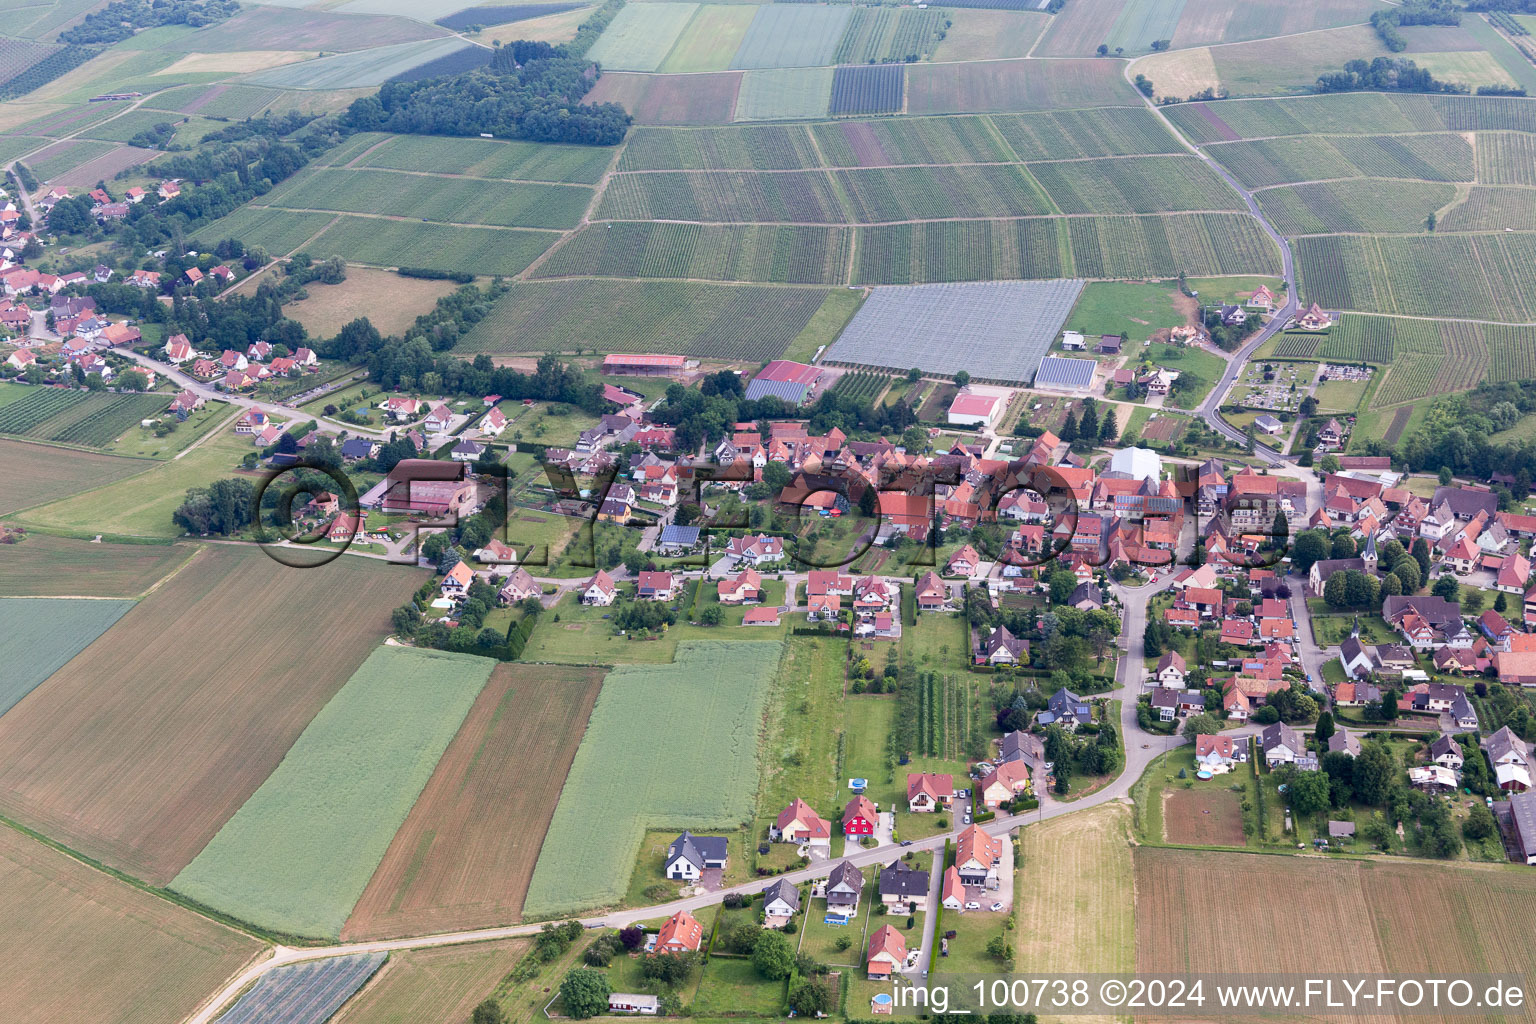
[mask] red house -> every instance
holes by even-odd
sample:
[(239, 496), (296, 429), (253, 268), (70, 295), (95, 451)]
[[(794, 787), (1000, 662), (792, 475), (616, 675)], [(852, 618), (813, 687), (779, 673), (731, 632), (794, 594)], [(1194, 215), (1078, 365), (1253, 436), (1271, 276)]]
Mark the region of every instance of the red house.
[(847, 803), (842, 818), (842, 825), (846, 836), (869, 836), (874, 834), (878, 819), (875, 805), (863, 794), (856, 796)]

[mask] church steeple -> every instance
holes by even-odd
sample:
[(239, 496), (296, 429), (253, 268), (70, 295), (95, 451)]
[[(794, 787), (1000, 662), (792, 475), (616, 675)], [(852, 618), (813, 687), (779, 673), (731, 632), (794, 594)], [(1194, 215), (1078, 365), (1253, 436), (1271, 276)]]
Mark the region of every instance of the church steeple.
[(1376, 530), (1367, 536), (1366, 545), (1361, 555), (1366, 571), (1373, 574), (1377, 571), (1378, 557), (1376, 543)]

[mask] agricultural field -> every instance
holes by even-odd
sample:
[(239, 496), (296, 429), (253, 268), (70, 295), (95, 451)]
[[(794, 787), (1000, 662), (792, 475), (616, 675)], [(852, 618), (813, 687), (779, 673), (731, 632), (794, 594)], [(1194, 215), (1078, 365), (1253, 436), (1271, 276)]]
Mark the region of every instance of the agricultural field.
[(1426, 134), (1407, 136), (1341, 136), (1235, 142), (1208, 147), (1212, 157), (1227, 166), (1246, 188), (1261, 188), (1301, 181), (1360, 177), (1399, 178), (1429, 181), (1473, 181), (1475, 174), (1472, 148), (1461, 134)]
[(0, 514), (9, 514), (18, 510), (52, 502), (81, 491), (102, 486), (149, 469), (155, 464), (151, 462), (76, 451), (67, 459), (60, 459), (58, 450), (41, 444), (0, 438), (0, 475), (9, 482), (0, 497)]
[(952, 24), (934, 50), (932, 60), (942, 62), (961, 60), (989, 60), (1025, 57), (1051, 19), (1036, 11), (962, 9), (951, 14)]
[(1295, 244), (1302, 293), (1330, 308), (1434, 317), (1451, 317), (1528, 322), (1536, 318), (1536, 295), (1521, 289), (1521, 278), (1536, 259), (1536, 234), (1507, 233), (1487, 235), (1371, 236), (1330, 235), (1301, 238)]
[(927, 58), (933, 51), (939, 35), (944, 29), (947, 12), (940, 9), (894, 9), (879, 7), (856, 7), (833, 57), (833, 62), (839, 65), (867, 65)]
[(658, 170), (770, 170), (811, 168), (821, 166), (811, 139), (812, 129), (796, 125), (764, 125), (724, 128), (677, 129), (673, 128), (637, 128), (632, 131), (617, 167), (617, 171)]
[(388, 215), (451, 224), (562, 229), (574, 227), (592, 200), (592, 189), (570, 185), (499, 181), (372, 169), (319, 169), (295, 175), (262, 198), (262, 206), (288, 209)]
[(734, 113), (723, 119), (744, 122), (767, 120), (823, 118), (828, 115), (835, 69), (830, 68), (757, 69), (741, 75), (739, 96), (735, 97)]
[(474, 139), (449, 139), (425, 136), (377, 136), (369, 136), (378, 141), (351, 161), (347, 166), (512, 181), (597, 184), (614, 156), (613, 147), (544, 144), (527, 142)]
[(963, 219), (1044, 215), (1055, 211), (1028, 169), (1007, 164), (946, 167), (877, 168), (834, 172), (833, 176), (848, 197), (855, 223), (872, 224), (918, 220)]
[(0, 664), (7, 665), (7, 671), (0, 683), (0, 715), (4, 715), (56, 671), (88, 646), (133, 606), (130, 600), (44, 599), (7, 597), (0, 600)]
[(54, 174), (51, 179), (52, 183), (79, 188), (90, 188), (100, 181), (113, 179), (121, 171), (130, 169), (155, 158), (159, 152), (124, 145), (119, 146), (63, 171)]
[(336, 938), (440, 759), (497, 663), (475, 656), (399, 647), (378, 647), (307, 726), (277, 768), (170, 884), (171, 888), (203, 904), (279, 933)]
[(997, 137), (985, 117), (952, 117), (872, 120), (815, 124), (809, 128), (818, 152), (828, 165), (836, 167), (881, 167), (910, 164), (955, 164), (1008, 162), (1014, 157)]
[(739, 71), (685, 76), (669, 76), (605, 73), (583, 99), (588, 103), (616, 102), (631, 113), (638, 124), (726, 124), (732, 120), (737, 107), (738, 92), (742, 90), (742, 75)]
[[(758, 782), (758, 731), (782, 648), (780, 642), (717, 641), (679, 645), (677, 663), (666, 666), (620, 666), (605, 679), (540, 853), (524, 908), (526, 915), (547, 915), (618, 902), (646, 828), (732, 829), (751, 819)], [(592, 829), (601, 829), (602, 842), (592, 840)], [(648, 737), (644, 744), (633, 743), (636, 735)], [(621, 770), (626, 757), (635, 770)]]
[[(388, 630), (388, 615), (418, 584), (416, 573), (358, 558), (340, 558), (323, 567), (298, 572), (256, 552), (221, 546), (205, 550), (0, 721), (0, 810), (80, 851), (160, 886), (172, 879), (269, 775), (308, 723)], [(209, 637), (247, 636), (254, 621), (270, 636), (304, 635), (305, 644), (207, 642)], [(100, 687), (102, 677), (115, 680), (112, 688)]]
[(0, 597), (53, 597), (88, 596), (100, 598), (132, 598), (144, 593), (191, 558), (196, 549), (188, 545), (132, 544), (102, 544), (32, 533), (20, 542), (5, 546), (0, 565)]
[(1511, 228), (1518, 231), (1536, 231), (1536, 203), (1532, 203), (1532, 193), (1525, 188), (1475, 186), (1468, 190), (1466, 197), (1446, 210), (1437, 223), (1437, 231), (1453, 232), (1468, 231), (1490, 232)]
[(614, 175), (604, 193), (595, 216), (599, 219), (635, 220), (662, 219), (732, 222), (841, 224), (849, 220), (826, 173), (815, 171), (793, 171), (774, 173), (726, 171), (712, 172), (680, 171)]
[[(494, 671), (382, 860), (342, 932), (345, 940), (496, 926), (517, 920), (541, 844), (604, 675), (601, 669), (569, 666), (500, 664)], [(523, 767), (515, 773), (505, 769), (514, 760)], [(559, 625), (546, 622), (540, 628), (555, 629)]]
[(1119, 62), (1094, 60), (1066, 61), (1003, 61), (913, 65), (907, 70), (907, 112), (917, 114), (1020, 111), (1134, 104), (1136, 95), (1121, 76)]
[(396, 951), (364, 991), (358, 994), (333, 1018), (334, 1024), (414, 1024), (437, 1017), (451, 1021), (468, 1020), (475, 1006), (505, 977), (529, 946), (527, 938), (463, 946)]
[(1148, 156), (1137, 159), (1109, 159), (1030, 164), (1029, 168), (1059, 211), (1068, 214), (1099, 213), (1141, 213), (1200, 210), (1213, 211), (1242, 209), (1242, 200), (1218, 173), (1193, 155)]
[(833, 342), (860, 307), (866, 294), (860, 290), (841, 289), (828, 292), (821, 305), (805, 326), (782, 354), (783, 358), (804, 362), (812, 361), (819, 350)]
[(114, 152), (119, 147), (110, 143), (77, 139), (71, 139), (56, 143), (28, 158), (25, 162), (41, 182), (51, 182), (55, 177), (66, 174), (78, 167)]
[(632, 278), (678, 278), (726, 281), (838, 285), (846, 280), (852, 233), (847, 228), (762, 225), (708, 225), (647, 222), (599, 222), (584, 228), (553, 252), (533, 273), (534, 278), (597, 276)]
[(280, 967), (265, 974), (219, 1019), (226, 1024), (263, 1024), (272, 1020), (286, 1024), (323, 1024), (375, 974), (384, 963), (388, 953), (378, 952), (334, 957)]
[[(0, 405), (0, 434), (99, 448), (105, 447), (132, 426), (163, 411), (169, 403), (168, 397), (159, 395), (134, 395), (68, 390), (30, 388), (22, 398)], [(23, 385), (8, 385), (7, 388), (21, 388)]]
[[(1536, 878), (1528, 872), (1453, 864), (1265, 857), (1263, 873), (1276, 890), (1242, 884), (1256, 867), (1255, 855), (1144, 848), (1135, 851), (1137, 972), (1393, 972), (1432, 962), (1448, 973), (1518, 970), (1536, 955), (1536, 938), (1517, 925), (1521, 907), (1536, 894)], [(1196, 892), (1224, 891), (1226, 913), (1210, 916), (1189, 913)], [(1319, 925), (1300, 940), (1290, 923), (1302, 912)], [(1304, 905), (1271, 899), (1269, 893), (1289, 890), (1306, 894)]]
[(433, 224), (396, 219), (341, 215), (305, 247), (316, 259), (337, 255), (347, 261), (382, 267), (408, 266), (447, 271), (461, 271), (479, 274), (512, 276), (527, 268), (559, 236), (548, 231)]
[(1074, 971), (1114, 973), (1134, 970), (1136, 937), (1132, 853), (1130, 842), (1131, 811), (1123, 804), (1111, 803), (1020, 830), (1020, 853), (1025, 870), (1017, 871), (1014, 904), (1018, 924), (1016, 954), (1018, 971), (1054, 971), (1069, 963)]
[(1304, 6), (1291, 8), (1242, 3), (1237, 0), (1185, 0), (1172, 41), (1175, 48), (1252, 40), (1364, 23), (1382, 5), (1374, 0), (1317, 0)]
[(775, 288), (694, 283), (576, 280), (568, 281), (516, 283), (459, 345), (460, 351), (494, 353), (590, 350), (615, 352), (664, 351), (710, 358), (761, 361), (777, 358), (806, 325), (827, 294), (825, 288)]
[(903, 89), (905, 78), (905, 65), (899, 64), (840, 66), (835, 69), (828, 111), (832, 116), (863, 115), (900, 113), (903, 108)]
[(1417, 94), (1345, 93), (1296, 98), (1237, 100), (1181, 104), (1166, 108), (1167, 116), (1194, 141), (1202, 143), (1298, 135), (1362, 133), (1389, 134), (1447, 131), (1536, 131), (1536, 103), (1518, 98), (1423, 95)]
[(689, 20), (659, 69), (667, 73), (690, 73), (724, 71), (729, 69), (731, 61), (755, 16), (755, 7), (747, 5), (708, 4), (698, 6), (696, 12)]
[(162, 44), (163, 50), (196, 53), (213, 53), (280, 49), (340, 52), (360, 50), (446, 36), (441, 29), (411, 19), (354, 14), (341, 15), (329, 12), (263, 6), (243, 9), (232, 18), (178, 36)]
[(1374, 30), (1364, 24), (1256, 41), (1192, 49), (1178, 49), (1137, 59), (1133, 70), (1153, 80), (1157, 98), (1172, 97), (1181, 99), (1211, 89), (1228, 91), (1233, 96), (1266, 96), (1309, 93), (1319, 75), (1340, 69), (1346, 61), (1389, 55)]
[(1477, 135), (1477, 178), (1480, 183), (1536, 186), (1536, 137), (1526, 133), (1483, 132)]
[(131, 886), (9, 828), (0, 829), (0, 958), (6, 965), (6, 1014), (18, 1021), (87, 1020), (104, 1024), (179, 1020), (193, 1013), (211, 993), (263, 951), (261, 942)]
[(696, 3), (647, 3), (623, 7), (588, 51), (587, 56), (607, 69), (622, 71), (654, 72), (659, 69), (699, 8)]
[(1424, 230), (1429, 215), (1443, 208), (1455, 198), (1457, 190), (1453, 184), (1367, 178), (1276, 187), (1256, 193), (1266, 215), (1281, 233), (1288, 236), (1334, 233), (1417, 233)]
[(306, 285), (309, 298), (285, 304), (285, 315), (301, 323), (313, 337), (332, 337), (346, 324), (360, 317), (367, 317), (374, 326), (386, 335), (401, 333), (412, 324), (417, 316), (431, 311), (437, 299), (454, 291), (458, 287), (454, 282), (402, 277), (394, 272), (360, 267), (348, 267), (346, 281), (334, 286), (317, 282)]
[(465, 42), (457, 37), (449, 37), (379, 46), (334, 55), (253, 74), (244, 80), (250, 84), (287, 89), (326, 90), (373, 87), (422, 65), (444, 58), (465, 48)]
[(1150, 283), (1094, 282), (1085, 286), (1063, 327), (1093, 338), (1107, 334), (1119, 335), (1124, 332), (1131, 341), (1145, 341), (1158, 329), (1178, 325), (1185, 319), (1174, 306), (1174, 296), (1178, 294), (1174, 284), (1167, 282)]
[(214, 244), (223, 238), (239, 238), (248, 245), (261, 247), (274, 255), (286, 255), (302, 247), (308, 241), (334, 222), (336, 218), (331, 214), (315, 212), (304, 213), (247, 205), (239, 208), (229, 215), (213, 222), (198, 233), (202, 241)]
[(840, 43), (852, 19), (853, 7), (788, 4), (766, 4), (758, 6), (756, 15), (730, 65), (735, 70), (823, 66), (833, 64)]
[(836, 395), (867, 405), (873, 403), (895, 379), (889, 375), (862, 371), (845, 374), (838, 379), (832, 390)]

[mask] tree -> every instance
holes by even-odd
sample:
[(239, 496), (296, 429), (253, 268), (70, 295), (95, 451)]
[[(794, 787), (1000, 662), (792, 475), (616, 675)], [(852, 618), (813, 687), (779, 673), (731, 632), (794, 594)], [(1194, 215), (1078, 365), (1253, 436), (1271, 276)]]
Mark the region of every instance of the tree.
[(1398, 596), (1404, 594), (1404, 589), (1401, 579), (1393, 573), (1388, 572), (1381, 580), (1380, 589), (1383, 596)]
[(1284, 546), (1289, 538), (1289, 522), (1284, 512), (1277, 510), (1272, 525), (1271, 541), (1277, 547)]
[(1326, 749), (1329, 740), (1335, 733), (1335, 723), (1331, 712), (1324, 710), (1319, 716), (1314, 731), (1314, 735), (1317, 740), (1319, 749)]
[(1356, 757), (1352, 775), (1352, 783), (1355, 794), (1363, 803), (1379, 807), (1385, 804), (1398, 768), (1390, 751), (1380, 743), (1370, 742), (1365, 744), (1360, 754)]
[(1070, 571), (1062, 569), (1052, 573), (1049, 579), (1049, 595), (1050, 603), (1054, 605), (1061, 605), (1066, 604), (1077, 585), (1076, 575)]
[(1432, 559), (1432, 554), (1428, 541), (1423, 537), (1415, 539), (1410, 550), (1413, 557), (1418, 563), (1420, 572), (1420, 580), (1427, 576)]
[(771, 981), (786, 978), (794, 967), (794, 952), (787, 938), (777, 931), (766, 931), (758, 940), (752, 952), (752, 962), (759, 974)]
[(626, 950), (635, 950), (643, 944), (645, 934), (642, 927), (631, 925), (619, 931), (618, 936), (621, 943)]
[(1109, 52), (1109, 47), (1107, 43), (1100, 43), (1096, 49), (1097, 56), (1107, 56)]
[(1297, 535), (1293, 544), (1291, 554), (1293, 566), (1297, 572), (1304, 573), (1311, 569), (1312, 563), (1330, 558), (1330, 545), (1325, 531), (1313, 529), (1303, 531)]
[(608, 1008), (608, 998), (611, 991), (606, 972), (589, 968), (578, 968), (569, 972), (561, 983), (560, 992), (568, 1015), (575, 1019), (586, 1019), (606, 1012)]
[(923, 375), (923, 371), (918, 367), (911, 367), (907, 374), (907, 381), (910, 383), (915, 383), (921, 379)]
[(1501, 590), (1494, 599), (1493, 610), (1502, 615), (1507, 609), (1507, 594)]
[(971, 375), (966, 370), (960, 370), (954, 376), (954, 381), (957, 386), (961, 388), (967, 387), (971, 380)]
[(1006, 937), (997, 934), (989, 940), (985, 948), (988, 955), (1010, 966), (1014, 958), (1013, 946)]
[(1327, 454), (1318, 461), (1318, 469), (1327, 474), (1337, 473), (1341, 467), (1338, 458), (1332, 454)]
[(1422, 574), (1417, 560), (1410, 556), (1405, 555), (1391, 566), (1390, 574), (1400, 579), (1403, 594), (1413, 594), (1422, 586)]
[(1468, 589), (1461, 597), (1461, 607), (1464, 614), (1476, 615), (1481, 612), (1484, 599), (1482, 591), (1475, 589)]
[(1473, 804), (1468, 818), (1462, 823), (1462, 834), (1466, 839), (1475, 841), (1485, 839), (1495, 835), (1497, 828), (1495, 820), (1491, 812), (1483, 802)]
[[(486, 999), (473, 1010), (471, 1018), (471, 1024), (507, 1024), (509, 1018), (499, 1004), (493, 999)], [(606, 994), (604, 1000), (604, 1009), (606, 1009)]]
[(129, 369), (120, 374), (117, 379), (116, 385), (120, 390), (133, 391), (145, 391), (148, 387), (148, 378), (142, 370), (136, 369)]
[(1354, 538), (1346, 530), (1341, 530), (1332, 537), (1331, 544), (1331, 559), (1346, 559), (1355, 557), (1358, 552), (1358, 546)]
[(1348, 603), (1346, 586), (1345, 573), (1341, 572), (1333, 572), (1324, 583), (1323, 598), (1330, 607), (1339, 608), (1345, 607)]
[(1114, 408), (1109, 406), (1104, 411), (1099, 433), (1099, 441), (1104, 442), (1112, 442), (1119, 437), (1119, 429)]
[(820, 1014), (828, 1014), (833, 1007), (831, 994), (826, 984), (818, 979), (812, 978), (797, 986), (790, 996), (790, 1005), (800, 1017), (814, 1019)]
[(1210, 713), (1199, 713), (1191, 715), (1184, 721), (1183, 734), (1187, 736), (1208, 735), (1215, 735), (1221, 731), (1221, 725)]
[(1460, 591), (1460, 586), (1452, 575), (1441, 575), (1430, 590), (1433, 595), (1448, 601), (1456, 601)]
[(1452, 469), (1448, 466), (1443, 465), (1439, 468), (1438, 475), (1438, 481), (1441, 486), (1448, 486), (1452, 484), (1453, 480), (1453, 476)]
[(1077, 418), (1070, 410), (1066, 417), (1063, 425), (1058, 435), (1063, 441), (1072, 442), (1077, 440), (1079, 436), (1079, 427)]
[(1292, 809), (1298, 816), (1316, 813), (1329, 807), (1331, 779), (1323, 772), (1291, 770), (1286, 773), (1287, 790), (1285, 795)]
[(710, 626), (717, 626), (723, 621), (723, 609), (717, 604), (712, 604), (703, 609), (700, 613), (700, 621), (703, 625)]
[(867, 517), (873, 517), (879, 511), (879, 495), (873, 485), (866, 485), (860, 495), (858, 502), (861, 513)]
[(1082, 414), (1079, 423), (1079, 437), (1090, 442), (1099, 436), (1099, 425), (1096, 404), (1093, 399), (1086, 399), (1083, 404)]

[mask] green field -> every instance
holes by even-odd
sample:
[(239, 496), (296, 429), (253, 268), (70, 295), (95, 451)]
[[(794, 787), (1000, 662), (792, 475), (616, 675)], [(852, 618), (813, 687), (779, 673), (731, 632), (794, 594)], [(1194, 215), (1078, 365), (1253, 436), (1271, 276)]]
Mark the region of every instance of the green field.
[(1455, 134), (1428, 134), (1409, 136), (1344, 136), (1236, 142), (1210, 146), (1211, 156), (1228, 167), (1246, 187), (1258, 188), (1294, 182), (1353, 177), (1401, 178), (1430, 181), (1472, 181), (1475, 174), (1472, 148), (1461, 135)]
[(1242, 200), (1211, 167), (1192, 154), (1030, 164), (1029, 168), (1061, 212), (1069, 214), (1098, 213), (1146, 213), (1168, 211), (1204, 210), (1209, 211), (1242, 209)]
[(810, 320), (827, 294), (823, 288), (779, 288), (676, 282), (571, 280), (567, 281), (516, 283), (459, 345), (460, 351), (497, 353), (586, 350), (670, 352), (710, 358), (764, 361), (778, 357)]
[(914, 114), (1023, 111), (1135, 104), (1136, 95), (1122, 76), (1120, 62), (1091, 60), (1001, 61), (945, 64), (921, 64), (910, 66), (906, 81), (907, 111)]
[(810, 134), (813, 129), (798, 125), (763, 125), (751, 126), (689, 129), (646, 127), (636, 128), (629, 137), (617, 169), (621, 171), (652, 170), (768, 170), (813, 168), (820, 165)]
[(597, 184), (613, 156), (612, 147), (563, 145), (410, 135), (388, 136), (366, 136), (380, 142), (354, 158), (356, 167), (524, 181)]
[(846, 279), (852, 232), (845, 228), (762, 225), (709, 225), (645, 222), (597, 222), (582, 229), (540, 264), (532, 277), (598, 276), (632, 278), (677, 278), (729, 281), (813, 284), (840, 284)]
[(0, 598), (0, 663), (8, 667), (0, 682), (0, 715), (5, 714), (35, 688), (103, 633), (134, 605), (132, 600)]
[(1176, 287), (1169, 283), (1147, 283), (1094, 282), (1085, 286), (1065, 324), (1066, 329), (1075, 330), (1092, 339), (1105, 334), (1119, 335), (1124, 331), (1132, 341), (1146, 341), (1156, 329), (1179, 325), (1182, 321), (1173, 304)]
[(755, 15), (755, 8), (747, 5), (706, 4), (699, 7), (677, 39), (659, 70), (668, 73), (695, 73), (727, 70)]
[(905, 8), (897, 10), (880, 7), (856, 7), (833, 57), (835, 64), (867, 64), (927, 57), (932, 53), (945, 24), (948, 12), (935, 8), (923, 9)]
[(105, 447), (131, 427), (164, 411), (169, 403), (168, 396), (148, 394), (143, 395), (35, 388), (22, 385), (0, 385), (0, 392), (22, 392), (20, 397), (9, 395), (0, 401), (0, 434), (99, 448)]
[(1333, 233), (1415, 233), (1425, 231), (1428, 216), (1455, 199), (1457, 189), (1453, 184), (1382, 179), (1353, 179), (1344, 181), (1320, 182), (1265, 189), (1257, 194), (1261, 207), (1278, 230), (1287, 236)]
[(827, 117), (834, 71), (830, 68), (788, 68), (755, 70), (744, 74), (736, 101), (733, 119), (740, 122), (787, 119), (811, 119)]
[(294, 176), (263, 198), (262, 205), (281, 208), (352, 213), (381, 214), (455, 224), (561, 229), (575, 227), (593, 196), (592, 189), (567, 185), (508, 182), (382, 170), (321, 169)]
[(228, 216), (211, 223), (198, 233), (203, 243), (212, 244), (226, 238), (236, 238), (251, 246), (258, 246), (273, 255), (282, 256), (293, 252), (333, 222), (334, 216), (326, 213), (305, 213), (244, 205)]
[(536, 917), (618, 902), (647, 828), (730, 829), (750, 819), (758, 781), (758, 730), (782, 647), (776, 642), (737, 641), (681, 645), (676, 663), (668, 666), (621, 666), (606, 677), (545, 839), (524, 906), (524, 914)]
[(522, 271), (559, 236), (543, 231), (433, 224), (368, 217), (342, 215), (305, 249), (318, 259), (336, 255), (348, 261), (386, 267), (408, 266), (447, 271), (463, 271), (478, 274), (512, 276)]
[(657, 71), (699, 8), (697, 3), (645, 3), (627, 6), (622, 9), (587, 52), (587, 58), (600, 63), (605, 69), (650, 72)]
[(840, 289), (828, 293), (822, 304), (782, 355), (786, 359), (803, 362), (811, 362), (819, 349), (832, 343), (852, 318), (862, 303), (864, 296), (860, 291)]
[(311, 722), (278, 767), (170, 885), (174, 890), (222, 911), (273, 930), (335, 939), (389, 844), (496, 664), (489, 659), (406, 648), (377, 648)]
[(1213, 115), (1240, 139), (1317, 134), (1395, 134), (1420, 132), (1490, 130), (1536, 131), (1536, 103), (1520, 98), (1391, 94), (1362, 92), (1279, 99), (1234, 100), (1174, 105), (1165, 112), (1186, 136), (1199, 143), (1220, 142), (1230, 138), (1208, 115)]
[(84, 596), (103, 598), (138, 598), (188, 561), (197, 549), (191, 545), (101, 543), (34, 533), (4, 548), (4, 558), (0, 560), (0, 596), (38, 598)]
[(828, 174), (818, 171), (791, 171), (773, 174), (722, 170), (718, 172), (663, 172), (615, 175), (604, 192), (596, 218), (626, 220), (671, 219), (713, 222), (783, 222), (831, 224), (848, 223)]
[(1468, 231), (1501, 231), (1508, 227), (1518, 231), (1536, 231), (1536, 205), (1528, 188), (1474, 186), (1469, 191), (1464, 201), (1452, 206), (1440, 217), (1436, 230), (1449, 232)]
[(1482, 235), (1378, 236), (1330, 235), (1301, 238), (1294, 244), (1302, 294), (1328, 308), (1432, 317), (1457, 317), (1518, 322), (1536, 321), (1536, 296), (1522, 287), (1527, 269), (1536, 263), (1536, 234), (1502, 233)]
[(380, 86), (391, 77), (465, 48), (466, 42), (457, 36), (401, 43), (333, 55), (256, 73), (245, 79), (247, 83), (285, 89), (330, 90)]
[(853, 8), (802, 4), (781, 5), (767, 4), (760, 6), (730, 65), (733, 69), (761, 69), (823, 66), (834, 63), (837, 48), (852, 20)]

